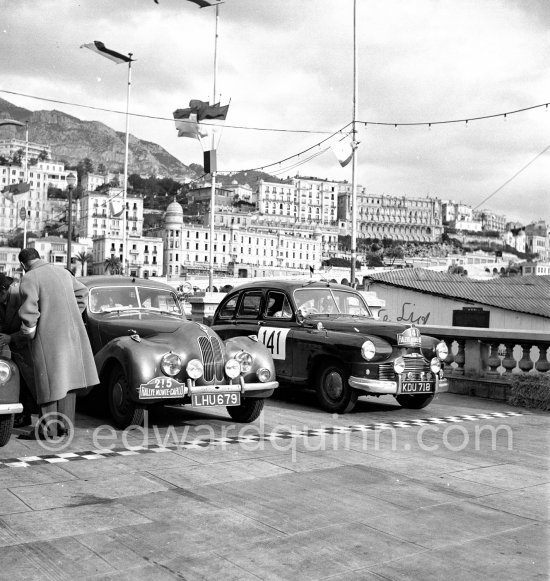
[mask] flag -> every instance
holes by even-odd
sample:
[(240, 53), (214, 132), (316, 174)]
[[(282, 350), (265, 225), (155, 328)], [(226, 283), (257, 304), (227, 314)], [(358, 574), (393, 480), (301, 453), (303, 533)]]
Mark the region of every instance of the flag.
[(87, 48), (111, 60), (117, 64), (133, 62), (134, 59), (132, 59), (128, 56), (122, 54), (109, 49), (103, 43), (99, 41), (95, 41), (92, 43), (84, 44), (79, 48)]
[(213, 2), (208, 0), (188, 0), (196, 4), (201, 8), (209, 7), (217, 5), (223, 3), (215, 0)]
[[(179, 109), (174, 112), (174, 117), (179, 136), (202, 139), (210, 137), (214, 140), (220, 136), (228, 111), (229, 105), (222, 106), (218, 103), (211, 105), (209, 102), (193, 99), (189, 103), (189, 107), (185, 109)], [(209, 145), (209, 149), (215, 149), (213, 145)]]
[(314, 268), (313, 266), (309, 266), (310, 274), (313, 275), (314, 273)]
[(110, 207), (111, 217), (117, 217), (121, 215), (123, 211), (123, 202), (120, 200), (116, 200), (114, 199), (110, 201)]
[(25, 193), (30, 191), (30, 183), (20, 182), (5, 186), (2, 192), (4, 195), (11, 194), (20, 194)]
[(198, 131), (197, 114), (192, 112), (191, 108), (179, 109), (173, 112), (176, 128), (178, 131), (178, 137), (198, 138)]
[(7, 125), (25, 126), (25, 123), (16, 120), (8, 119), (0, 119), (0, 126)]
[(350, 137), (346, 137), (339, 141), (332, 144), (331, 147), (337, 159), (342, 167), (344, 167), (351, 161), (354, 151), (356, 147)]

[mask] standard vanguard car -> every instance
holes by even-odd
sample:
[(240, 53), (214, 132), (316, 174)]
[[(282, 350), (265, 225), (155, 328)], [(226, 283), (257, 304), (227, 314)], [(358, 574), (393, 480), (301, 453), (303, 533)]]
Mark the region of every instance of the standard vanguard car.
[(278, 381), (283, 384), (315, 388), (321, 407), (330, 412), (343, 413), (352, 410), (359, 395), (393, 395), (402, 407), (420, 409), (429, 404), (439, 390), (446, 388), (442, 363), (448, 354), (447, 346), (433, 337), (422, 336), (418, 327), (382, 322), (374, 318), (361, 293), (347, 286), (318, 281), (270, 281), (249, 282), (236, 288), (218, 305), (212, 321), (212, 328), (224, 339), (254, 335), (269, 349), (273, 357)]
[(211, 328), (203, 324), (186, 320), (175, 290), (169, 285), (159, 281), (118, 276), (92, 276), (79, 279), (89, 288), (88, 303), (84, 317), (101, 383), (91, 391), (106, 392), (109, 410), (116, 426), (122, 428), (143, 422), (144, 408), (156, 404), (188, 404), (200, 409), (224, 405), (232, 419), (241, 422), (250, 422), (257, 418), (263, 409), (264, 402), (278, 385), (275, 376), (273, 360), (267, 348), (255, 339), (247, 337), (234, 337), (224, 342)]

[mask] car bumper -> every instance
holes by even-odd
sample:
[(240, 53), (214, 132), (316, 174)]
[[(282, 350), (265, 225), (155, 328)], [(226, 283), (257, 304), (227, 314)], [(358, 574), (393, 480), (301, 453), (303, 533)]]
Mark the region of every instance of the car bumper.
[[(399, 382), (393, 381), (385, 381), (361, 377), (351, 376), (349, 379), (349, 385), (354, 388), (371, 394), (380, 395), (399, 395)], [(435, 393), (447, 392), (449, 388), (448, 381), (445, 377), (436, 381), (435, 389)]]
[(0, 404), (0, 415), (9, 415), (13, 414), (22, 413), (23, 412), (23, 408), (22, 404), (18, 403), (14, 403), (10, 404)]
[(273, 381), (264, 383), (246, 383), (241, 379), (239, 384), (196, 386), (189, 379), (187, 386), (188, 391), (186, 395), (192, 395), (210, 393), (234, 392), (239, 390), (242, 395), (258, 391), (262, 391), (273, 390), (277, 388), (279, 384), (277, 381)]

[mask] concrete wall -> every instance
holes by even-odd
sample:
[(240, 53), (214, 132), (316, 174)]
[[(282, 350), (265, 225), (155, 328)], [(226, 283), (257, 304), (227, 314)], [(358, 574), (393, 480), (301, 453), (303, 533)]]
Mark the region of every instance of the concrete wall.
[(385, 307), (379, 311), (379, 318), (382, 320), (405, 323), (452, 326), (453, 310), (461, 310), (465, 307), (480, 307), (490, 312), (489, 328), (500, 329), (509, 329), (540, 332), (550, 332), (550, 319), (543, 317), (516, 312), (471, 302), (457, 300), (376, 283), (370, 285), (369, 290), (374, 291), (379, 299), (385, 300)]

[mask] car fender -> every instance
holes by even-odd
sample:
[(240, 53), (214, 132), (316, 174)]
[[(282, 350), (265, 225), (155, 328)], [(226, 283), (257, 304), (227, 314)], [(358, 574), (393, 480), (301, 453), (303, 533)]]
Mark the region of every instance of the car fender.
[(0, 360), (10, 367), (10, 371), (8, 379), (4, 382), (0, 382), (0, 414), (4, 413), (9, 414), (18, 412), (23, 410), (15, 409), (14, 404), (19, 404), (20, 388), (20, 376), (18, 367), (11, 359), (4, 357), (0, 357)]
[(136, 341), (129, 336), (114, 338), (95, 354), (95, 360), (98, 373), (102, 383), (106, 384), (109, 375), (115, 364), (119, 365), (124, 369), (130, 386), (135, 394), (136, 400), (138, 400), (139, 385), (158, 375), (160, 371), (156, 363), (164, 353), (169, 351), (168, 347), (164, 344), (143, 339)]
[(273, 359), (269, 350), (254, 336), (236, 336), (225, 341), (227, 357), (230, 358), (234, 357), (239, 351), (245, 351), (251, 354), (254, 358), (254, 362), (253, 371), (263, 366), (272, 372), (273, 378), (275, 378), (275, 369)]

